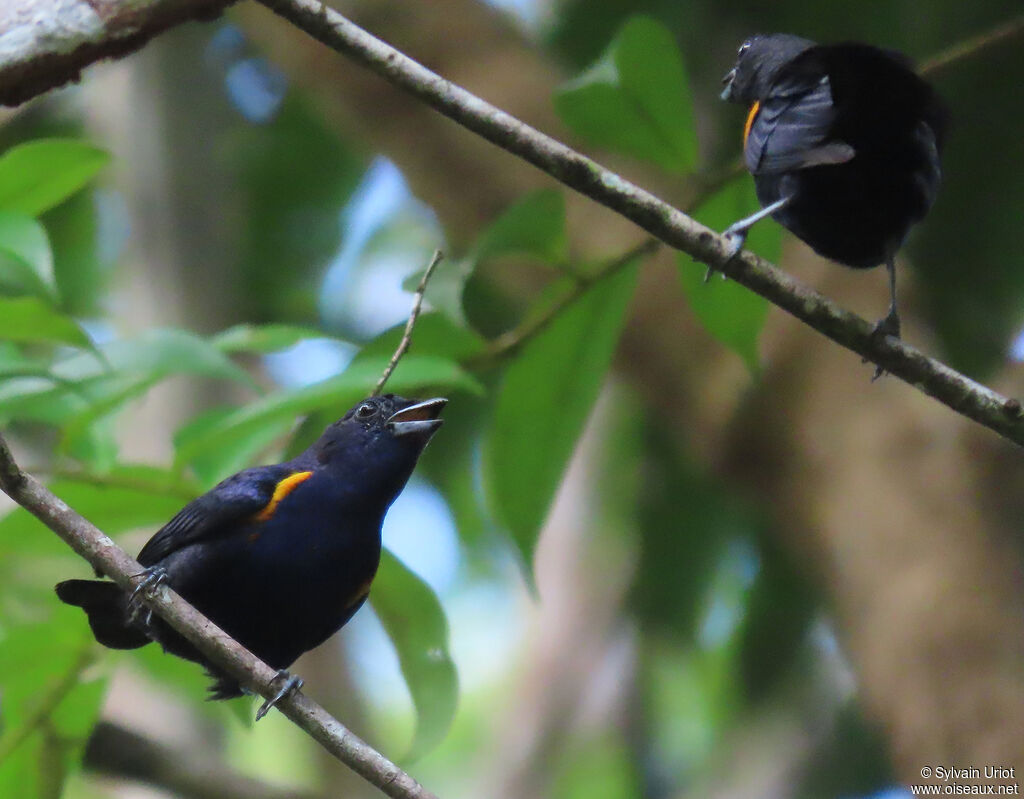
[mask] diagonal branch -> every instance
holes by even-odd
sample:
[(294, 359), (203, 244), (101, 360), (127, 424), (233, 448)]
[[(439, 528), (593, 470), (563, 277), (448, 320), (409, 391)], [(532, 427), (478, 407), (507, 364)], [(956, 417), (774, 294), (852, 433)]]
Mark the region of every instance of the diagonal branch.
[[(134, 588), (132, 580), (143, 571), (142, 567), (109, 538), (17, 465), (4, 438), (0, 435), (0, 488), (12, 499), (38, 518), (92, 565), (127, 590)], [(396, 799), (437, 799), (410, 776), (351, 732), (318, 705), (298, 691), (294, 691), (276, 704), (277, 708), (337, 758), (387, 795)], [(255, 656), (166, 586), (161, 586), (149, 596), (142, 597), (145, 603), (192, 643), (207, 657), (248, 688), (267, 698), (273, 697), (278, 687), (275, 682), (276, 671)]]
[(961, 414), (1024, 446), (1024, 413), (1018, 400), (1007, 398), (927, 356), (901, 340), (872, 336), (873, 326), (864, 319), (844, 309), (761, 258), (746, 251), (731, 260), (729, 244), (723, 237), (641, 188), (433, 72), (315, 0), (260, 0), (263, 4), (332, 49), (355, 60), (463, 126), (505, 150), (529, 162), (571, 188), (627, 218), (663, 242), (716, 269), (760, 295), (824, 335)]

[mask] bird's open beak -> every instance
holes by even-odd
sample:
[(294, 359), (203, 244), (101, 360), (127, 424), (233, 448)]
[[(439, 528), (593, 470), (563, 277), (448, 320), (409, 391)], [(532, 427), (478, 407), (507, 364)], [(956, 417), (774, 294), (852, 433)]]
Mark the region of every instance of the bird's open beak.
[(415, 403), (397, 411), (389, 417), (386, 423), (387, 427), (398, 437), (413, 434), (429, 437), (444, 423), (438, 416), (447, 404), (447, 398), (433, 398)]
[(731, 100), (733, 86), (733, 82), (736, 76), (736, 69), (732, 68), (723, 78), (722, 81), (724, 88), (720, 96), (722, 100)]

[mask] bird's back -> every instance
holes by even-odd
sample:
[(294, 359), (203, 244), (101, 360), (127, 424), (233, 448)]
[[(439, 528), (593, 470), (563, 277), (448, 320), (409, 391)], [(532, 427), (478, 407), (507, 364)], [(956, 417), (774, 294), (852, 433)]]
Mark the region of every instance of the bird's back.
[(789, 195), (793, 200), (774, 217), (823, 256), (853, 267), (872, 267), (884, 261), (899, 248), (911, 226), (925, 216), (937, 196), (941, 176), (939, 158), (946, 125), (945, 111), (931, 87), (912, 70), (902, 56), (861, 43), (811, 47), (796, 58), (780, 73), (778, 82), (811, 84), (826, 78), (832, 93), (832, 117), (825, 143), (842, 142), (853, 148), (853, 157), (844, 163), (816, 165), (783, 173), (754, 175), (759, 198), (764, 205)]

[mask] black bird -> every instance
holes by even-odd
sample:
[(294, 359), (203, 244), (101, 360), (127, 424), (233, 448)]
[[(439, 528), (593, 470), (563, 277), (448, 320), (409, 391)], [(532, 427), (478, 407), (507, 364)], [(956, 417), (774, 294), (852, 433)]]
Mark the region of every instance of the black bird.
[[(447, 401), (441, 398), (419, 401), (388, 395), (367, 398), (330, 426), (310, 448), (289, 462), (246, 469), (228, 478), (186, 506), (149, 540), (137, 558), (147, 569), (146, 587), (163, 581), (273, 668), (279, 669), (284, 684), (279, 693), (260, 708), (257, 719), (301, 682), (284, 671), (303, 653), (321, 644), (351, 618), (367, 598), (379, 562), (382, 524), (387, 509), (406, 484), (424, 447), (443, 422), (438, 418)], [(150, 617), (116, 583), (94, 580), (67, 580), (56, 585), (57, 596), (66, 603), (84, 608), (97, 642), (114, 649), (134, 649), (156, 640), (166, 651), (203, 665), (215, 681), (210, 690), (212, 700), (242, 695), (238, 682), (209, 663), (188, 641), (161, 620)]]
[(912, 70), (909, 60), (899, 53), (857, 43), (823, 45), (789, 34), (756, 35), (740, 45), (736, 65), (725, 77), (722, 98), (750, 105), (743, 136), (745, 164), (753, 176), (762, 211), (734, 224), (726, 232), (738, 253), (752, 224), (769, 215), (824, 257), (853, 268), (870, 268), (885, 262), (889, 275), (891, 301), (888, 313), (876, 326), (876, 333), (899, 336), (894, 259), (912, 225), (924, 217), (935, 200), (941, 180), (940, 156), (948, 113), (932, 88)]

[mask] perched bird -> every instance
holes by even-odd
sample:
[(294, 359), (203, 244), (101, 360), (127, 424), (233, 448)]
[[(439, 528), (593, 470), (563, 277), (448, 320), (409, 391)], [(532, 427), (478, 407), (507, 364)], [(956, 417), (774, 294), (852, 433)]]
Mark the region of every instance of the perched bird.
[[(403, 489), (423, 449), (443, 422), (438, 418), (447, 401), (441, 398), (417, 401), (386, 395), (365, 399), (329, 427), (313, 445), (289, 462), (246, 469), (228, 478), (187, 505), (147, 542), (137, 559), (148, 570), (140, 589), (163, 581), (261, 659), (278, 670), (283, 683), (280, 692), (259, 709), (257, 720), (301, 681), (284, 671), (303, 653), (321, 644), (351, 618), (366, 599), (380, 560), (382, 523), (387, 509)], [(215, 681), (210, 690), (212, 700), (242, 695), (240, 683), (207, 661), (186, 639), (161, 620), (145, 613), (130, 596), (112, 582), (74, 579), (59, 583), (55, 589), (61, 601), (84, 608), (96, 640), (113, 649), (136, 649), (155, 639), (166, 651), (203, 665)]]
[(762, 210), (725, 230), (738, 253), (752, 224), (769, 215), (823, 256), (855, 269), (887, 264), (891, 299), (888, 314), (876, 326), (877, 333), (899, 337), (894, 258), (912, 225), (924, 217), (935, 200), (941, 180), (940, 155), (946, 126), (947, 112), (932, 88), (913, 71), (908, 60), (901, 54), (858, 43), (823, 45), (789, 34), (756, 35), (741, 44), (735, 66), (724, 78), (723, 98), (750, 106), (743, 134), (745, 164), (753, 176)]

